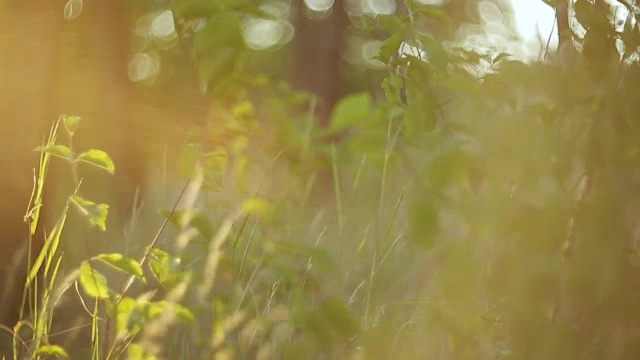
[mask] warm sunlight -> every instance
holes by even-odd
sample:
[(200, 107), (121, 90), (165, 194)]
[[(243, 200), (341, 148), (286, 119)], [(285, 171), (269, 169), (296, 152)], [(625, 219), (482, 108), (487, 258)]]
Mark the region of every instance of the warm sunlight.
[(541, 0), (510, 0), (514, 9), (518, 29), (522, 37), (529, 42), (534, 42), (540, 37), (546, 41), (552, 31), (550, 46), (552, 48), (557, 46), (557, 30), (554, 25), (554, 12), (552, 8)]

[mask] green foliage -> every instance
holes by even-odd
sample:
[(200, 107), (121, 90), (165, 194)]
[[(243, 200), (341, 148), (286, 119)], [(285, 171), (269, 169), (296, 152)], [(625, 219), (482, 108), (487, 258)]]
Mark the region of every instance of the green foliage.
[[(506, 53), (480, 54), (441, 43), (431, 24), (447, 29), (452, 26), (444, 8), (407, 0), (408, 11), (392, 15), (365, 15), (353, 22), (384, 36), (377, 57), (384, 76), (375, 88), (355, 91), (339, 100), (325, 129), (315, 120), (313, 97), (268, 80), (252, 81), (246, 66), (249, 52), (240, 31), (245, 16), (262, 16), (264, 8), (249, 1), (176, 1), (177, 18), (204, 20), (192, 43), (199, 76), (215, 98), (215, 126), (202, 131), (180, 150), (179, 174), (188, 179), (184, 198), (177, 198), (175, 208), (158, 211), (177, 230), (167, 235), (163, 224), (138, 261), (125, 251), (98, 254), (80, 263), (77, 278), (83, 289), (83, 305), (92, 315), (92, 349), (95, 356), (128, 356), (135, 359), (207, 357), (456, 358), (634, 358), (640, 342), (634, 331), (640, 314), (635, 295), (638, 270), (637, 223), (640, 202), (636, 201), (640, 126), (636, 124), (640, 78), (637, 20), (631, 11), (621, 31), (614, 29), (610, 15), (590, 1), (575, 1), (574, 38), (580, 52), (572, 64), (522, 63)], [(114, 163), (99, 149), (76, 154), (74, 147), (47, 143), (38, 150), (66, 160), (73, 169), (76, 192), (68, 198), (92, 224), (105, 231), (108, 206), (81, 198), (77, 164), (81, 160), (113, 173)], [(49, 234), (43, 254), (37, 258), (27, 281), (32, 283), (43, 264), (50, 272), (66, 220), (66, 211)], [(63, 121), (71, 139), (77, 131), (79, 118), (67, 117)], [(41, 354), (59, 351), (40, 341)]]

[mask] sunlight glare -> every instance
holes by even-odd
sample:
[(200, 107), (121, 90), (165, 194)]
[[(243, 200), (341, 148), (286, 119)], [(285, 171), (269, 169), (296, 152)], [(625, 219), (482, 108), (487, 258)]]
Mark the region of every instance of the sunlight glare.
[(551, 32), (550, 48), (553, 49), (557, 47), (557, 30), (554, 25), (555, 21), (555, 14), (553, 8), (545, 3), (541, 0), (511, 0), (515, 15), (518, 31), (525, 42), (536, 42), (539, 38), (544, 40), (548, 39)]

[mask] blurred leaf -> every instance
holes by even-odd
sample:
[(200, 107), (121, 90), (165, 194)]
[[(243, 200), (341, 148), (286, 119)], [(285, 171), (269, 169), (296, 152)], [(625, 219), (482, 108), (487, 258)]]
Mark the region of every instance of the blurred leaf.
[(85, 199), (77, 195), (75, 195), (70, 197), (71, 202), (76, 205), (80, 212), (88, 218), (92, 226), (97, 225), (102, 231), (106, 231), (106, 218), (107, 220), (109, 206), (106, 204), (97, 204), (91, 201)]
[(110, 291), (107, 285), (107, 281), (105, 277), (101, 274), (93, 269), (91, 265), (88, 261), (84, 261), (80, 268), (80, 274), (79, 279), (83, 289), (87, 295), (96, 298), (104, 299), (108, 299), (110, 295)]
[(269, 219), (273, 216), (273, 205), (268, 201), (262, 198), (254, 197), (245, 200), (242, 204), (242, 211), (247, 215), (252, 215), (264, 220)]
[(132, 312), (136, 305), (136, 301), (133, 299), (128, 297), (124, 297), (117, 303), (116, 322), (116, 330), (119, 336), (124, 333), (128, 330), (127, 326), (129, 318)]
[(407, 106), (405, 111), (403, 120), (405, 128), (405, 134), (410, 138), (414, 139), (433, 130), (437, 122), (436, 107), (428, 97), (415, 85), (411, 85), (406, 88)]
[(378, 22), (383, 28), (401, 39), (406, 39), (411, 38), (415, 35), (413, 27), (411, 20), (408, 16), (404, 15), (380, 15), (378, 18)]
[(255, 118), (255, 109), (253, 103), (249, 101), (245, 100), (234, 105), (231, 110), (232, 115), (236, 118)]
[(382, 43), (380, 47), (379, 56), (374, 58), (386, 64), (393, 58), (398, 55), (399, 48), (403, 41), (403, 40), (398, 34), (393, 34)]
[(364, 121), (371, 110), (371, 96), (367, 93), (360, 93), (347, 96), (340, 100), (335, 107), (331, 116), (329, 131), (332, 133), (339, 133), (351, 127)]
[(143, 271), (141, 267), (136, 260), (128, 257), (124, 257), (122, 254), (116, 253), (110, 254), (100, 254), (94, 258), (100, 260), (114, 268), (126, 274), (132, 275), (137, 277), (142, 280), (144, 280)]
[(417, 38), (420, 42), (420, 46), (425, 52), (427, 56), (424, 60), (429, 64), (437, 71), (442, 73), (445, 72), (449, 63), (449, 57), (448, 52), (445, 48), (441, 41), (439, 41), (428, 35), (419, 34)]
[(66, 351), (61, 346), (57, 345), (45, 345), (40, 347), (39, 347), (35, 353), (36, 357), (40, 358), (40, 356), (51, 357), (62, 358), (67, 359), (68, 355)]
[(183, 269), (180, 257), (172, 257), (165, 252), (156, 248), (154, 248), (149, 251), (152, 255), (152, 260), (149, 261), (149, 266), (156, 280), (166, 289), (170, 289), (174, 287), (189, 273)]
[(226, 11), (220, 12), (211, 17), (204, 28), (200, 32), (196, 40), (195, 47), (196, 55), (199, 56), (212, 51), (216, 51), (216, 55), (223, 55), (218, 52), (222, 49), (229, 49), (231, 53), (244, 48), (244, 42), (242, 34), (242, 23), (240, 15), (233, 12)]
[(153, 355), (148, 352), (141, 346), (137, 344), (133, 343), (127, 346), (127, 359), (134, 360), (156, 360), (157, 358)]
[(402, 93), (404, 85), (404, 82), (402, 78), (399, 74), (393, 73), (384, 78), (382, 85), (384, 92), (388, 102), (395, 104), (403, 104), (404, 102), (402, 98), (403, 94)]
[[(63, 116), (64, 124), (66, 130), (70, 135), (74, 135), (76, 131), (79, 126), (81, 119), (80, 117), (76, 116)], [(68, 3), (69, 3), (75, 0), (69, 0)]]
[(114, 173), (115, 169), (114, 163), (108, 154), (104, 151), (95, 149), (91, 149), (80, 154), (76, 161), (82, 161), (103, 169), (112, 174)]

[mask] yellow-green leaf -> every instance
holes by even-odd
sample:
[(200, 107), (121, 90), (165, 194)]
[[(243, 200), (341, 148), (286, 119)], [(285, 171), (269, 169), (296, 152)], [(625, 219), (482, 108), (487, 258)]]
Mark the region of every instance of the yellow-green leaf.
[(82, 153), (78, 156), (77, 161), (82, 161), (103, 169), (112, 174), (113, 174), (115, 170), (115, 166), (113, 161), (109, 155), (105, 151), (95, 149), (91, 149)]
[(77, 195), (73, 195), (75, 196), (70, 197), (71, 202), (74, 203), (83, 215), (87, 216), (92, 226), (97, 225), (102, 231), (106, 231), (106, 220), (108, 213), (108, 209), (110, 207), (106, 204), (97, 204), (91, 201), (85, 199)]
[(82, 287), (86, 294), (92, 297), (97, 298), (105, 299), (109, 297), (109, 289), (107, 285), (107, 281), (105, 277), (101, 274), (93, 269), (93, 268), (89, 262), (85, 261), (80, 268), (80, 275), (79, 279)]
[(143, 271), (139, 263), (135, 260), (118, 253), (114, 253), (110, 254), (101, 254), (94, 258), (100, 260), (114, 268), (127, 274), (135, 276), (143, 280)]

